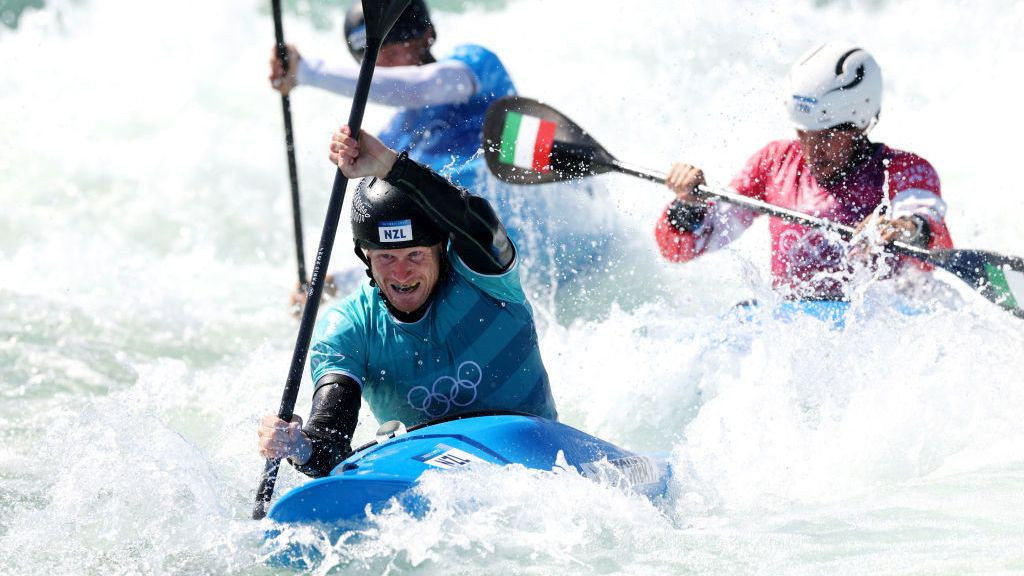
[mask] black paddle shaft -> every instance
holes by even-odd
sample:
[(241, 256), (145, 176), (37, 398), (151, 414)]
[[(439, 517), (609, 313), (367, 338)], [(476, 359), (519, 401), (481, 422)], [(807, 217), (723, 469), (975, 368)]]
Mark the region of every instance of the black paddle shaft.
[[(285, 130), (286, 148), (289, 171), (293, 220), (297, 262), (298, 281), (303, 290), (307, 289), (308, 283), (305, 265), (304, 248), (298, 182), (298, 177), (294, 146), (294, 140), (290, 107), (290, 96), (282, 94), (281, 99)], [(280, 0), (272, 0), (272, 9), (275, 27), (276, 44), (278, 56), (287, 74), (288, 66), (288, 54), (284, 39)]]
[[(286, 422), (291, 420), (305, 366), (305, 362), (325, 282), (325, 274), (329, 264), (348, 181), (339, 168), (335, 178), (324, 224), (297, 336), (290, 367), (277, 417)], [(364, 14), (367, 30), (367, 45), (361, 66), (348, 123), (353, 138), (358, 139), (378, 53), (384, 37), (411, 0), (363, 0)], [(265, 517), (267, 505), (272, 497), (281, 459), (268, 459), (258, 488), (252, 516), (257, 520)]]
[[(348, 181), (339, 168), (337, 169), (319, 246), (307, 292), (307, 299), (304, 306), (286, 383), (277, 417), (287, 422), (291, 421), (304, 370), (306, 358), (325, 282), (325, 274), (328, 267), (336, 235)], [(367, 46), (357, 85), (354, 102), (362, 102), (363, 106), (353, 106), (349, 119), (353, 137), (358, 138), (367, 96), (379, 46)], [(266, 506), (272, 496), (280, 463), (280, 459), (267, 459), (252, 518), (261, 519), (266, 515)]]

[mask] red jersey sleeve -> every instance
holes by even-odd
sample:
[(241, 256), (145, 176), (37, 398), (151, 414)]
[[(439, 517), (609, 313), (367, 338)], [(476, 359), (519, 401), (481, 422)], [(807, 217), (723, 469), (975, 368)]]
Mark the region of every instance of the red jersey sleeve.
[(946, 205), (941, 196), (941, 189), (938, 174), (930, 163), (915, 154), (889, 149), (890, 155), (887, 168), (890, 201), (894, 218), (912, 215), (917, 215), (927, 220), (931, 234), (929, 249), (948, 249), (954, 246), (945, 221)]
[[(728, 244), (742, 233), (751, 223), (756, 214), (751, 211), (710, 203), (708, 213), (700, 227), (692, 231), (681, 230), (672, 225), (669, 218), (672, 202), (669, 202), (662, 211), (655, 227), (655, 238), (661, 255), (666, 259), (673, 262), (681, 262), (691, 260), (707, 251), (717, 249)], [(781, 142), (772, 142), (750, 157), (743, 169), (732, 181), (731, 186), (738, 194), (763, 200), (765, 188)]]

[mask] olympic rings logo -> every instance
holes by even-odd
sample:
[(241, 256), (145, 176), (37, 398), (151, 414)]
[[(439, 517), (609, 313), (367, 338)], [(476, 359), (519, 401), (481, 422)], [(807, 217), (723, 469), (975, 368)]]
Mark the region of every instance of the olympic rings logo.
[(424, 386), (417, 386), (410, 389), (407, 395), (407, 400), (411, 408), (424, 413), (428, 418), (435, 418), (446, 415), (453, 407), (465, 407), (473, 403), (477, 397), (477, 388), (482, 380), (482, 371), (479, 365), (472, 361), (466, 361), (460, 364), (456, 372), (457, 377), (447, 376), (440, 376), (429, 389)]
[(816, 230), (804, 233), (789, 228), (780, 235), (779, 248), (785, 254), (788, 261), (796, 267), (805, 268), (828, 266), (836, 266), (842, 259), (841, 247), (829, 240), (827, 236)]

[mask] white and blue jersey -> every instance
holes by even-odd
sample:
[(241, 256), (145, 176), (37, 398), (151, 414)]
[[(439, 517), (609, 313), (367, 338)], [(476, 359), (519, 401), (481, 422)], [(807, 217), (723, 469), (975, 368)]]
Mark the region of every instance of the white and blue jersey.
[(365, 286), (329, 309), (317, 324), (310, 356), (311, 373), (314, 383), (327, 374), (343, 374), (361, 385), (363, 395), (378, 421), (398, 420), (411, 425), (443, 416), (482, 410), (514, 410), (556, 420), (557, 416), (547, 374), (541, 358), (532, 310), (519, 281), (518, 260), (500, 276), (474, 273), (449, 246), (450, 273), (443, 277), (429, 308), (421, 319), (412, 323), (401, 323), (389, 313), (376, 287)]
[(400, 108), (378, 137), (392, 149), (408, 151), (413, 160), (428, 165), (457, 184), (472, 190), (478, 171), (485, 166), (481, 155), (476, 155), (482, 144), (482, 130), (485, 114), (492, 101), (517, 93), (508, 73), (498, 57), (487, 49), (477, 45), (459, 45), (447, 59), (462, 62), (472, 71), (477, 80), (477, 90), (467, 101), (415, 107)]

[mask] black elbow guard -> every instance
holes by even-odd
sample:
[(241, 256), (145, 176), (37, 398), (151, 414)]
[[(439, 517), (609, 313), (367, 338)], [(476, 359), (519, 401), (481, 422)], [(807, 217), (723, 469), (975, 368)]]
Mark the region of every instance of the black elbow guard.
[(324, 477), (351, 453), (351, 445), (352, 435), (356, 426), (361, 402), (361, 392), (357, 383), (348, 376), (336, 374), (327, 374), (319, 380), (313, 398), (313, 405), (309, 420), (302, 429), (312, 443), (312, 453), (308, 461), (301, 465), (292, 463), (298, 471), (313, 477)]

